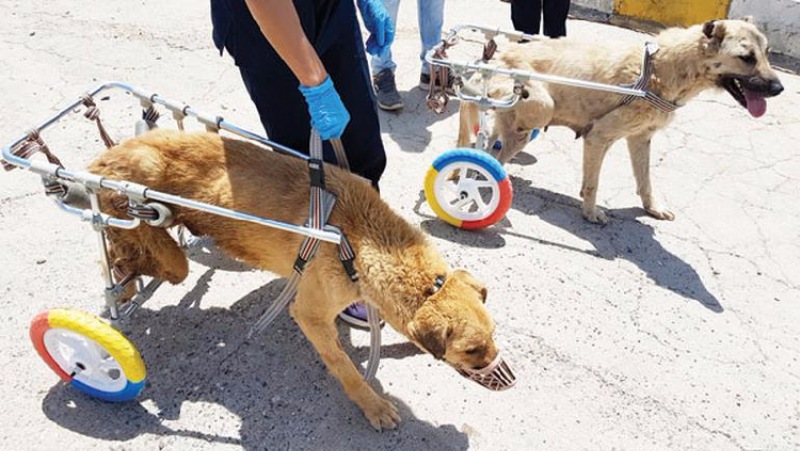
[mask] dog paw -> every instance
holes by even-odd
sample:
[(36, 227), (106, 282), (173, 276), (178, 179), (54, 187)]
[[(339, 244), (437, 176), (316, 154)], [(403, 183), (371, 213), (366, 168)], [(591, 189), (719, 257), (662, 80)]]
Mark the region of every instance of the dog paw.
[(674, 213), (669, 210), (661, 208), (655, 207), (651, 207), (649, 208), (645, 208), (646, 212), (650, 215), (657, 219), (662, 220), (674, 220), (675, 216)]
[(602, 224), (604, 225), (608, 223), (608, 219), (605, 213), (595, 207), (594, 208), (588, 209), (583, 209), (583, 215), (586, 220), (592, 223), (598, 224)]
[(385, 429), (393, 429), (398, 425), (401, 420), (397, 407), (390, 400), (377, 396), (375, 400), (369, 403), (363, 410), (364, 414), (374, 428), (378, 431)]

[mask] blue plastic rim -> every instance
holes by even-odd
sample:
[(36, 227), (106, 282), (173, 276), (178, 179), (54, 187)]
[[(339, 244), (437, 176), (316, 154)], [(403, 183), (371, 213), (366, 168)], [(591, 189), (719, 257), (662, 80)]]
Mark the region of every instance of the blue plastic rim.
[(431, 165), (440, 173), (443, 168), (452, 163), (459, 161), (464, 161), (473, 163), (482, 167), (498, 182), (504, 180), (507, 176), (506, 172), (497, 160), (488, 155), (482, 151), (477, 151), (473, 149), (460, 148), (446, 152), (438, 157)]

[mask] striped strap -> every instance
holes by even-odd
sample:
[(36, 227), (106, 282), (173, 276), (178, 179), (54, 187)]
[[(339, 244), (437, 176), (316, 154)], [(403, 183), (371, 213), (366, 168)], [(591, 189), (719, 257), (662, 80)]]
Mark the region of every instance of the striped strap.
[[(644, 91), (646, 95), (640, 98), (656, 108), (666, 112), (671, 112), (676, 110), (680, 106), (662, 98), (653, 92), (648, 90), (648, 86), (653, 70), (652, 57), (659, 49), (659, 45), (655, 42), (650, 41), (645, 43), (645, 47), (643, 57), (641, 74), (635, 83), (627, 86), (638, 90)], [(621, 100), (620, 105), (628, 105), (640, 97), (632, 95), (627, 95)]]
[[(358, 275), (354, 266), (355, 253), (345, 235), (337, 228), (327, 224), (337, 197), (325, 189), (323, 165), (322, 143), (319, 134), (312, 128), (309, 151), (309, 167), (311, 179), (309, 210), (309, 219), (305, 225), (311, 228), (338, 232), (340, 236), (339, 257), (352, 282), (358, 281)], [(313, 258), (319, 248), (321, 242), (318, 238), (306, 237), (302, 243), (293, 268), (293, 274), (279, 296), (250, 329), (247, 335), (248, 339), (264, 330), (278, 315), (296, 295), (299, 283), (306, 264)], [(368, 381), (373, 379), (379, 366), (381, 337), (379, 312), (373, 305), (367, 303), (367, 315), (370, 328), (370, 351), (368, 363), (363, 376)], [(340, 166), (349, 169), (343, 147), (339, 140), (334, 140), (333, 145)]]

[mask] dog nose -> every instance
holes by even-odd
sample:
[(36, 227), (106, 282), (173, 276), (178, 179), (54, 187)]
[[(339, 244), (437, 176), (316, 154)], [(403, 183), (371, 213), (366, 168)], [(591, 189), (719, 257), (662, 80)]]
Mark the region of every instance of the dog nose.
[(769, 86), (769, 91), (770, 96), (776, 96), (780, 94), (784, 89), (784, 88), (780, 81), (776, 79), (777, 80), (771, 80)]

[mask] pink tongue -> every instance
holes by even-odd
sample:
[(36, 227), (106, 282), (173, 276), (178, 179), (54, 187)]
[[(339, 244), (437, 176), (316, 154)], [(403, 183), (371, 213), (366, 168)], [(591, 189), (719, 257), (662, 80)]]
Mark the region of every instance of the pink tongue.
[(747, 103), (747, 108), (749, 112), (752, 116), (757, 118), (762, 116), (766, 111), (767, 106), (766, 101), (763, 97), (751, 95), (749, 92), (745, 91), (745, 96)]

